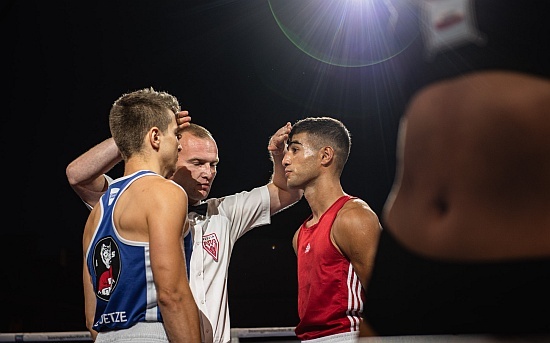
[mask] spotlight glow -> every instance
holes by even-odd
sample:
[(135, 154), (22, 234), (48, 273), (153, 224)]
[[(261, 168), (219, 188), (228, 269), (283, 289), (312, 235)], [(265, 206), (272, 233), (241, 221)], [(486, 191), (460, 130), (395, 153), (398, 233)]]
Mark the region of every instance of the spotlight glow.
[(271, 11), (279, 27), (292, 43), (306, 54), (320, 61), (333, 65), (348, 67), (357, 67), (375, 64), (386, 60), (398, 54), (408, 47), (419, 34), (417, 15), (417, 6), (413, 4), (411, 0), (268, 0)]

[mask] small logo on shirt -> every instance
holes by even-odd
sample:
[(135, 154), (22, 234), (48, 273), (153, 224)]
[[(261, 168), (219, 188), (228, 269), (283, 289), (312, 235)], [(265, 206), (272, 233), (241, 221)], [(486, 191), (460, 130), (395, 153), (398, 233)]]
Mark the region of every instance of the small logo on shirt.
[(308, 243), (305, 249), (305, 253), (307, 254), (310, 250), (311, 246), (310, 248), (310, 243)]
[(213, 257), (214, 261), (218, 262), (219, 241), (215, 233), (214, 233), (203, 236), (203, 248)]
[(116, 243), (111, 236), (103, 238), (97, 242), (94, 248), (93, 258), (94, 270), (96, 278), (96, 296), (105, 301), (109, 301), (110, 296), (116, 286), (120, 271), (120, 255), (118, 247)]
[(111, 205), (114, 200), (114, 199), (120, 190), (120, 188), (112, 188), (110, 191), (108, 203), (108, 205)]

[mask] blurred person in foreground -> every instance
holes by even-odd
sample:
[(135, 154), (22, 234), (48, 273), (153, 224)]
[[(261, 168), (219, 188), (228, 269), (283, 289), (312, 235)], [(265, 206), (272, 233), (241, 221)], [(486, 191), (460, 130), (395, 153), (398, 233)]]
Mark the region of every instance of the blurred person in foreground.
[(550, 305), (550, 81), (541, 77), (512, 71), (490, 70), (474, 72), (434, 83), (420, 90), (412, 99), (402, 119), (398, 143), (396, 180), (384, 207), (383, 218), (384, 230), (381, 236), (371, 280), (367, 292), (361, 337), (373, 336), (453, 334), (481, 334), (514, 335), (550, 333), (550, 320), (547, 314)]

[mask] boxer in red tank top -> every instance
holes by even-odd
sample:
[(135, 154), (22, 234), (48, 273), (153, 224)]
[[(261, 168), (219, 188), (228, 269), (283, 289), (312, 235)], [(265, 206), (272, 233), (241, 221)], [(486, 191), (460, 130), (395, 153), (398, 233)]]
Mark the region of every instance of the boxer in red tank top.
[(296, 232), (293, 239), (293, 246), (297, 255), (298, 269), (298, 312), (300, 320), (294, 332), (301, 341), (314, 342), (355, 342), (358, 337), (363, 308), (364, 292), (372, 270), (376, 247), (381, 227), (377, 216), (364, 200), (348, 195), (344, 192), (340, 182), (341, 173), (349, 155), (351, 143), (349, 132), (342, 122), (330, 117), (302, 119), (294, 124), (289, 135), (288, 147), (283, 160), (288, 188), (302, 189), (312, 211), (311, 215)]

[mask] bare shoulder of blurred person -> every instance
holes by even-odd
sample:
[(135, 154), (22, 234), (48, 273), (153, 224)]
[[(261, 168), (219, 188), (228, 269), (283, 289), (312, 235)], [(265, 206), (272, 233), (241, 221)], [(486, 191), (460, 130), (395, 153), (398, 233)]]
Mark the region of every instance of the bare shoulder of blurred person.
[(474, 73), (427, 87), (414, 98), (405, 114), (399, 155), (401, 160), (397, 182), (392, 191), (384, 213), (387, 226), (404, 245), (418, 253), (437, 258), (465, 260), (494, 260), (511, 258), (550, 256), (550, 81), (530, 75), (503, 71), (490, 71)]

